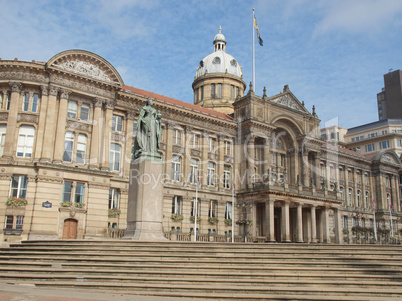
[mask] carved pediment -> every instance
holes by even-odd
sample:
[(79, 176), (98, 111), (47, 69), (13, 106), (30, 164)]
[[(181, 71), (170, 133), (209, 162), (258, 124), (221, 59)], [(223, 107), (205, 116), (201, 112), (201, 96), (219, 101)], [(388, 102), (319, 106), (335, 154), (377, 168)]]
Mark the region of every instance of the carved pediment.
[(56, 55), (48, 61), (47, 65), (57, 69), (92, 78), (99, 81), (123, 86), (124, 84), (118, 72), (111, 64), (101, 57), (88, 51), (80, 50), (69, 50), (64, 52), (63, 52)]
[(380, 161), (384, 163), (388, 163), (390, 164), (397, 165), (401, 163), (395, 159), (392, 155), (388, 154), (384, 154), (384, 156), (383, 154)]
[(302, 104), (295, 98), (292, 95), (288, 94), (284, 94), (286, 95), (282, 95), (275, 98), (270, 99), (270, 101), (282, 106), (286, 107), (302, 112), (306, 112), (306, 110)]

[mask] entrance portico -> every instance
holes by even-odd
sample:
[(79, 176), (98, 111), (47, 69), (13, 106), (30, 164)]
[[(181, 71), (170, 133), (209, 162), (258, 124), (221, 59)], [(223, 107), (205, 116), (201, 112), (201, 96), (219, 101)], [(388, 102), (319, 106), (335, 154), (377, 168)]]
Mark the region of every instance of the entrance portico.
[[(260, 196), (254, 195), (250, 212), (250, 219), (255, 221), (248, 232), (259, 239), (265, 238), (265, 242), (298, 243), (341, 243), (340, 235), (342, 230), (341, 219), (338, 208), (338, 202), (330, 202), (327, 200), (303, 199), (269, 193)], [(330, 233), (334, 233), (336, 235), (331, 238)], [(251, 203), (251, 198), (247, 200)], [(334, 231), (331, 232), (332, 227)]]

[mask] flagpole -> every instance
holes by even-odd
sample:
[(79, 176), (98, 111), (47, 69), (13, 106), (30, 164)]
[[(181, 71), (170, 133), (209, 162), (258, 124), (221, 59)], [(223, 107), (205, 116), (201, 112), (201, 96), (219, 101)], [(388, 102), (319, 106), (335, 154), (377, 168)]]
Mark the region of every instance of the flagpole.
[(252, 83), (253, 81), (252, 88), (254, 93), (255, 89), (255, 33), (254, 26), (255, 28), (254, 21), (255, 23), (255, 18), (254, 7), (253, 10), (253, 18), (252, 22), (253, 36), (253, 42), (252, 40), (253, 46), (253, 60), (252, 65), (253, 63), (252, 70)]
[(374, 223), (374, 227), (375, 241), (377, 241), (377, 234), (376, 219), (375, 205), (374, 196), (373, 198), (373, 215)]
[(194, 242), (198, 241), (197, 240), (197, 214), (198, 196), (198, 191), (199, 179), (199, 175), (197, 178), (196, 192), (196, 196), (194, 202)]
[(235, 187), (234, 178), (233, 181), (232, 186), (233, 184), (232, 191), (232, 217), (231, 215), (232, 219), (232, 243), (234, 243), (234, 195)]
[(393, 227), (392, 214), (391, 202), (391, 198), (389, 198), (388, 201), (389, 209), (390, 213), (391, 233), (391, 237), (394, 237), (393, 231)]

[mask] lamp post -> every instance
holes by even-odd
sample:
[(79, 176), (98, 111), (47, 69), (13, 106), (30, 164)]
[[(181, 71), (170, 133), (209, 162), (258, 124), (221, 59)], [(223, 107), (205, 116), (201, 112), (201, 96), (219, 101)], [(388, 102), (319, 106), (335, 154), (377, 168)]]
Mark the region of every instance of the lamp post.
[[(238, 208), (242, 208), (242, 218), (239, 218), (239, 223), (242, 223), (244, 227), (243, 235), (244, 237), (244, 242), (247, 242), (246, 235), (246, 226), (248, 225), (247, 214), (247, 207), (249, 207), (251, 211), (251, 209), (253, 206), (253, 202), (252, 200), (248, 201), (244, 200), (238, 200), (237, 205)], [(252, 220), (250, 219), (251, 224), (249, 223), (251, 226), (252, 224)], [(242, 222), (243, 221), (245, 222)]]

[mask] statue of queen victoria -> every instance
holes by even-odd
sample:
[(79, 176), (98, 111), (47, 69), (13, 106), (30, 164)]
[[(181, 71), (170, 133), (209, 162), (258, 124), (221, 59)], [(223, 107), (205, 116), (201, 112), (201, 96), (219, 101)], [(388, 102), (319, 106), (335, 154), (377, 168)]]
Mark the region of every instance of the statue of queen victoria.
[(161, 155), (158, 151), (160, 146), (161, 130), (161, 115), (153, 106), (153, 101), (150, 97), (146, 100), (146, 104), (141, 110), (137, 121), (136, 136), (134, 142), (134, 147), (133, 160), (134, 160), (143, 156), (146, 157), (161, 159)]

